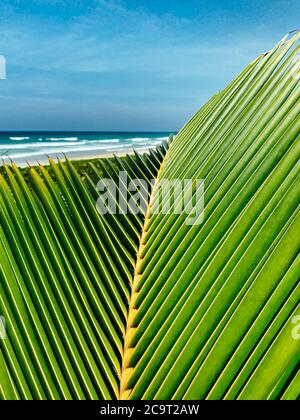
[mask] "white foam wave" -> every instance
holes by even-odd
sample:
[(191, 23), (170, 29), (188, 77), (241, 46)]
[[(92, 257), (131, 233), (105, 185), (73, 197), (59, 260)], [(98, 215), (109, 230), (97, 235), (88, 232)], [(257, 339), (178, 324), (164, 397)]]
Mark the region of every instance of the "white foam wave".
[(135, 147), (144, 146), (149, 146), (149, 142), (136, 142)]
[(95, 143), (119, 143), (120, 141), (120, 139), (114, 139), (108, 140), (104, 139), (100, 139), (98, 140), (86, 140), (86, 142), (94, 144)]
[(122, 146), (115, 146), (105, 147), (107, 146), (100, 147), (102, 146), (94, 147), (86, 146), (84, 147), (80, 147), (80, 149), (76, 148), (70, 148), (64, 149), (64, 152), (68, 153), (73, 152), (78, 152), (78, 153), (86, 151), (89, 152), (101, 150), (110, 150), (121, 149), (124, 147)]
[(66, 147), (53, 150), (53, 148), (46, 148), (31, 152), (23, 152), (17, 153), (19, 152), (11, 153), (9, 150), (7, 154), (11, 159), (23, 158), (27, 157), (29, 158), (33, 156), (42, 156), (45, 154), (50, 155), (64, 153), (73, 153), (90, 152), (105, 151), (120, 150), (125, 147), (122, 145), (103, 146), (93, 147), (87, 145), (79, 148), (77, 147)]
[[(1, 145), (1, 149), (7, 149), (11, 150), (20, 149), (42, 149), (46, 147), (55, 147), (57, 148), (62, 147), (66, 147), (66, 143), (58, 142), (47, 142), (41, 143), (43, 142), (39, 143), (30, 143), (16, 144), (10, 145), (12, 144), (7, 144)], [(78, 145), (82, 144), (83, 145), (87, 143), (85, 142), (72, 142), (74, 143), (69, 143), (67, 144), (68, 146), (73, 145)]]
[(28, 140), (31, 138), (29, 137), (10, 137), (10, 140), (17, 141)]
[(71, 142), (78, 141), (78, 137), (54, 137), (52, 138), (46, 138), (47, 141), (64, 141)]
[(158, 137), (153, 140), (158, 140), (162, 141), (165, 140), (169, 140), (169, 139), (168, 135), (167, 137)]
[(133, 142), (148, 141), (152, 140), (150, 139), (152, 138), (144, 138), (140, 137), (142, 138), (129, 138), (128, 140), (132, 141)]
[(159, 143), (164, 140), (168, 140), (169, 137), (151, 137), (145, 138), (147, 137), (142, 138), (136, 137), (138, 138), (133, 138), (127, 139), (133, 142), (142, 142), (140, 141), (151, 143), (155, 143), (159, 142)]
[(24, 160), (39, 156), (42, 158), (45, 154), (55, 156), (63, 153), (70, 154), (75, 153), (80, 155), (81, 151), (83, 154), (94, 153), (94, 154), (101, 153), (126, 150), (134, 148), (139, 149), (144, 149), (148, 147), (160, 144), (162, 139), (168, 138), (169, 137), (157, 138), (152, 138), (140, 137), (123, 139), (119, 138), (111, 139), (98, 139), (94, 140), (80, 139), (80, 140), (76, 137), (61, 138), (61, 140), (57, 137), (46, 138), (49, 141), (42, 141), (46, 139), (41, 137), (34, 143), (6, 144), (0, 146), (1, 150), (6, 151), (9, 156), (13, 159), (24, 159)]
[(80, 146), (100, 144), (105, 144), (105, 147), (109, 147), (109, 143), (115, 145), (121, 141), (118, 139), (114, 139), (112, 140), (84, 140), (73, 142), (70, 141), (67, 143), (59, 141), (55, 142), (44, 142), (34, 143), (12, 144), (14, 145), (8, 144), (0, 145), (1, 149), (7, 149), (11, 150), (20, 149), (29, 149), (33, 150), (33, 149), (56, 148), (63, 148), (71, 146), (78, 146), (78, 150), (82, 150)]

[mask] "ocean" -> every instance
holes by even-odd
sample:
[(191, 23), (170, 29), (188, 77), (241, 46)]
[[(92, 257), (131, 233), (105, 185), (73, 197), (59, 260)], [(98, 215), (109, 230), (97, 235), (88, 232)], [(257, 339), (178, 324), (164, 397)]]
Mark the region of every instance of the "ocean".
[(0, 157), (7, 162), (11, 159), (16, 163), (23, 165), (27, 162), (31, 164), (47, 162), (47, 155), (53, 158), (67, 156), (72, 159), (87, 158), (130, 152), (134, 149), (138, 151), (144, 150), (159, 145), (163, 140), (167, 140), (172, 133), (168, 132), (4, 132), (0, 133)]

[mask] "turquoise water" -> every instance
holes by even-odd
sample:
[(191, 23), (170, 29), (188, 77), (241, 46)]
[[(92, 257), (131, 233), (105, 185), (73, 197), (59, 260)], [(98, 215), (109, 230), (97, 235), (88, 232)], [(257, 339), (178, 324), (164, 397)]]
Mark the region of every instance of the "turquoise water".
[(9, 158), (16, 162), (37, 161), (44, 158), (48, 155), (52, 157), (60, 157), (63, 153), (70, 157), (82, 158), (117, 153), (127, 152), (134, 149), (139, 150), (154, 147), (163, 141), (168, 139), (170, 132), (85, 132), (16, 132), (0, 133), (0, 156), (6, 160)]

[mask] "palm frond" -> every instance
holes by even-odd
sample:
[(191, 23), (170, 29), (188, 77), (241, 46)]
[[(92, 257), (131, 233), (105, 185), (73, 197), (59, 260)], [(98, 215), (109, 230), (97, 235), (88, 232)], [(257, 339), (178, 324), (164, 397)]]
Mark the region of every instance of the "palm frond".
[[(122, 378), (122, 398), (141, 399), (221, 399), (228, 395), (235, 398), (268, 398), (272, 395), (272, 389), (288, 367), (293, 371), (299, 362), (299, 344), (288, 334), (290, 318), (300, 298), (299, 279), (300, 165), (299, 81), (293, 75), (298, 65), (295, 60), (300, 48), (294, 46), (300, 35), (296, 35), (289, 40), (280, 42), (271, 52), (252, 63), (223, 91), (202, 108), (180, 132), (171, 145), (159, 173), (159, 179), (205, 179), (205, 218), (202, 224), (190, 226), (186, 223), (187, 215), (151, 214), (160, 198), (158, 183), (153, 192), (142, 236), (135, 275), (126, 336)], [(273, 341), (278, 342), (276, 356), (286, 351), (280, 336), (286, 322), (284, 337), (290, 350), (272, 365)], [(288, 384), (292, 377), (287, 376), (282, 379), (280, 390)], [(271, 323), (284, 309), (284, 313), (275, 327)], [(264, 355), (269, 351), (270, 357)]]
[[(68, 160), (28, 169), (25, 175), (15, 164), (3, 165), (0, 176), (0, 313), (7, 320), (7, 338), (0, 341), (0, 399), (207, 399), (216, 400), (275, 399), (290, 400), (299, 398), (299, 340), (293, 335), (294, 322), (300, 314), (300, 101), (299, 66), (299, 32), (284, 39), (269, 52), (254, 60), (238, 77), (200, 109), (177, 135), (148, 153), (91, 162), (81, 172)], [(154, 211), (170, 199), (161, 195), (160, 184), (161, 180), (205, 180), (205, 191), (200, 198), (205, 204), (196, 215), (196, 224), (186, 223), (191, 214), (175, 212), (183, 197), (174, 197), (166, 214)], [(118, 194), (124, 199), (128, 195), (132, 208), (139, 208), (139, 213), (100, 215), (95, 205), (100, 196), (97, 185), (101, 177), (116, 180)], [(143, 198), (139, 201), (118, 176), (120, 171), (126, 173), (128, 180), (143, 179)], [(189, 199), (189, 208), (193, 208), (198, 197), (195, 192)], [(121, 210), (118, 201), (112, 196), (116, 209)]]
[[(4, 166), (5, 176), (0, 175), (0, 201), (1, 301), (0, 310), (7, 321), (7, 339), (1, 341), (3, 356), (1, 372), (5, 365), (9, 369), (11, 386), (15, 387), (15, 395), (22, 399), (116, 399), (119, 393), (119, 381), (128, 304), (133, 273), (133, 263), (137, 249), (138, 238), (134, 241), (130, 240), (127, 231), (129, 223), (126, 217), (115, 227), (97, 212), (95, 201), (87, 185), (76, 172), (71, 162), (55, 164), (51, 159), (49, 168), (29, 168), (26, 181), (16, 165)], [(5, 392), (2, 397), (12, 396), (7, 390), (8, 375), (3, 375)], [(135, 166), (144, 172), (147, 168), (143, 157)], [(120, 232), (124, 232), (124, 238), (120, 241)], [(141, 233), (135, 226), (136, 235)]]

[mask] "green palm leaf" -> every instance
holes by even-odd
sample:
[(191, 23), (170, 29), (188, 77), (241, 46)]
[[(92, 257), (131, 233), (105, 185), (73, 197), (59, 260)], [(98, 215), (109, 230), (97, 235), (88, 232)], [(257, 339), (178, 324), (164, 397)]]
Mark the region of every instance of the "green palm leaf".
[[(300, 314), (300, 236), (300, 95), (297, 33), (282, 40), (273, 50), (254, 61), (226, 88), (207, 103), (176, 136), (149, 153), (92, 162), (80, 173), (70, 161), (54, 163), (50, 158), (48, 167), (29, 168), (24, 173), (15, 165), (3, 166), (0, 177), (0, 313), (7, 321), (7, 337), (0, 341), (0, 399), (277, 399), (290, 400), (299, 398), (299, 342), (293, 334), (293, 320)], [(118, 181), (118, 171), (126, 172), (129, 182), (137, 178), (145, 180), (143, 200), (137, 202), (132, 191), (126, 191), (132, 206), (140, 209), (140, 214), (100, 215), (95, 207), (100, 195), (96, 185), (103, 176)], [(183, 197), (175, 197), (167, 214), (154, 212), (161, 200), (160, 181), (165, 180), (205, 180), (205, 209), (196, 215), (200, 223), (188, 224), (189, 213), (176, 214), (175, 209)], [(122, 181), (116, 191), (125, 199)], [(168, 197), (162, 197), (162, 205), (168, 204)], [(191, 208), (196, 197), (189, 197)], [(119, 211), (119, 202), (111, 196)], [(157, 179), (152, 189), (152, 179)]]
[[(297, 35), (289, 41), (280, 43), (274, 50), (251, 65), (223, 92), (211, 100), (187, 125), (176, 137), (170, 148), (159, 174), (160, 178), (205, 179), (205, 220), (202, 225), (190, 227), (185, 223), (186, 215), (151, 215), (151, 205), (146, 221), (136, 269), (125, 347), (122, 383), (123, 398), (140, 399), (223, 398), (232, 382), (261, 338), (270, 321), (285, 302), (285, 298), (299, 282), (299, 274), (294, 273), (291, 289), (285, 289), (285, 274), (297, 256), (300, 243), (297, 235), (299, 212), (299, 83), (293, 77), (293, 60), (299, 49), (288, 54), (297, 39)], [(254, 321), (261, 324), (240, 351), (243, 338)], [(278, 302), (266, 305), (280, 283), (283, 291)], [(155, 189), (151, 203), (154, 208), (159, 196)], [(263, 287), (274, 272), (268, 288)], [(284, 249), (285, 257), (276, 257)]]

